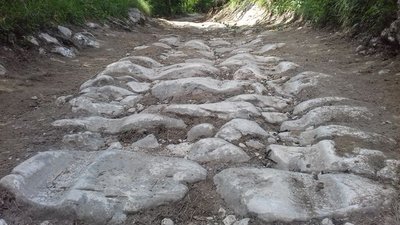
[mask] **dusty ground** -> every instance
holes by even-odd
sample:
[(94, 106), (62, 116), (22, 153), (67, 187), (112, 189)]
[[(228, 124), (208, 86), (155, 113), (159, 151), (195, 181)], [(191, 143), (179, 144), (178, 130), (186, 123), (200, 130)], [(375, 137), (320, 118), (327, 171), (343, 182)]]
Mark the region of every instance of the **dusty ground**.
[[(151, 27), (139, 27), (133, 32), (120, 31), (113, 29), (91, 30), (103, 44), (100, 49), (85, 49), (76, 59), (68, 59), (53, 55), (39, 55), (36, 50), (9, 50), (4, 47), (0, 47), (0, 63), (5, 65), (9, 72), (6, 78), (0, 78), (0, 177), (5, 176), (18, 164), (39, 151), (43, 151), (55, 146), (61, 137), (61, 132), (49, 125), (56, 119), (68, 117), (70, 112), (66, 106), (57, 107), (54, 100), (59, 96), (77, 93), (80, 85), (89, 78), (93, 76), (108, 64), (121, 58), (132, 51), (134, 47), (157, 41), (162, 34), (176, 33), (188, 37), (187, 35), (216, 37), (226, 35), (221, 33), (198, 34), (189, 30)], [(381, 54), (370, 56), (360, 56), (355, 53), (357, 43), (327, 31), (320, 31), (305, 27), (301, 29), (290, 27), (272, 32), (266, 40), (272, 42), (286, 42), (286, 46), (272, 53), (302, 66), (304, 70), (308, 70), (327, 73), (336, 77), (329, 86), (323, 87), (315, 93), (303, 93), (304, 97), (318, 95), (329, 95), (336, 94), (369, 103), (374, 108), (381, 108), (383, 112), (373, 124), (381, 124), (381, 133), (386, 133), (400, 141), (400, 133), (396, 126), (400, 127), (400, 57), (386, 57)], [(201, 206), (211, 196), (204, 196), (200, 193), (217, 194), (205, 184), (195, 184), (183, 201), (154, 210), (149, 210), (133, 216), (128, 220), (133, 224), (160, 224), (161, 218), (170, 217), (179, 224), (206, 224), (204, 218), (218, 211), (217, 204)], [(12, 218), (9, 224), (38, 224), (38, 219), (30, 220), (31, 215), (13, 201), (12, 197), (0, 189), (0, 213)], [(374, 224), (383, 220), (378, 213), (372, 213), (359, 224)], [(159, 52), (146, 52), (147, 56), (155, 58)], [(253, 28), (253, 32), (265, 31), (263, 26)], [(75, 224), (70, 221), (59, 221), (54, 224)], [(391, 154), (398, 155), (397, 148)], [(244, 35), (239, 30), (235, 35)], [(263, 224), (257, 221), (252, 224)], [(201, 210), (208, 207), (207, 211)]]

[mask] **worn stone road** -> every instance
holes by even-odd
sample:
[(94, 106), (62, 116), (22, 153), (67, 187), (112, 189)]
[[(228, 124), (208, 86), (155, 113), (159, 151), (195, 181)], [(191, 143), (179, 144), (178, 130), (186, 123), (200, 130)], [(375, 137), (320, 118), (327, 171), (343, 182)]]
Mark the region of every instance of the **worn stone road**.
[[(75, 218), (90, 224), (124, 224), (128, 217), (137, 212), (181, 201), (194, 183), (211, 183), (219, 197), (209, 202), (222, 201), (221, 208), (233, 211), (237, 218), (246, 218), (237, 221), (231, 216), (198, 224), (247, 224), (253, 221), (276, 222), (307, 221), (326, 218), (342, 218), (354, 213), (367, 212), (387, 205), (398, 195), (393, 183), (398, 182), (400, 162), (375, 149), (386, 149), (397, 145), (396, 141), (390, 137), (351, 126), (354, 122), (369, 123), (376, 113), (361, 102), (339, 96), (322, 97), (299, 102), (296, 96), (303, 91), (315, 89), (329, 82), (332, 75), (302, 70), (302, 66), (268, 54), (273, 50), (284, 47), (286, 43), (265, 43), (264, 38), (268, 33), (249, 32), (241, 38), (198, 36), (167, 35), (155, 43), (137, 47), (134, 54), (109, 65), (100, 73), (82, 85), (79, 93), (59, 98), (57, 104), (70, 104), (76, 118), (61, 118), (53, 123), (54, 128), (65, 130), (62, 150), (54, 150), (40, 153), (16, 167), (11, 174), (1, 179), (0, 184), (15, 195), (17, 200), (30, 206), (37, 214), (55, 218)], [(233, 32), (218, 23), (197, 24), (193, 29), (224, 29), (228, 32)], [(151, 58), (141, 53), (152, 46), (158, 46), (162, 51), (158, 58)], [(191, 23), (175, 23), (182, 26), (193, 26)]]

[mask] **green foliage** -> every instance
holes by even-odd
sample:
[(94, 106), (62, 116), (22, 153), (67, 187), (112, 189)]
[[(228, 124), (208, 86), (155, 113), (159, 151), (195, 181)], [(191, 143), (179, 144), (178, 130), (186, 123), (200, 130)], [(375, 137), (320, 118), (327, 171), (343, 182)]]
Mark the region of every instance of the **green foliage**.
[(205, 12), (210, 9), (213, 5), (214, 0), (146, 0), (149, 5), (150, 5), (152, 10), (152, 14), (160, 16), (170, 16), (174, 15), (181, 14), (196, 12)]
[(125, 17), (129, 8), (136, 7), (146, 14), (151, 15), (170, 16), (178, 14), (193, 12), (206, 12), (213, 4), (213, 0), (0, 0), (0, 40), (5, 40), (7, 35), (11, 33), (21, 36), (44, 27), (48, 27), (52, 25), (63, 24), (79, 24), (83, 22), (87, 19), (103, 20), (110, 16), (115, 17)]
[(375, 33), (379, 32), (384, 28), (388, 26), (391, 21), (396, 17), (396, 13), (398, 9), (396, 0), (230, 0), (230, 4), (233, 8), (244, 2), (256, 2), (261, 5), (268, 8), (271, 12), (279, 14), (287, 12), (292, 12), (303, 17), (317, 25), (324, 26), (349, 27), (358, 24), (361, 29), (365, 31)]
[(143, 0), (0, 0), (0, 35), (4, 35), (11, 32), (20, 35), (31, 32), (31, 31), (54, 24), (72, 23), (73, 24), (81, 23), (86, 19), (104, 19), (109, 16), (120, 17), (127, 15), (128, 8), (137, 7), (146, 13), (150, 13), (150, 9), (148, 3)]

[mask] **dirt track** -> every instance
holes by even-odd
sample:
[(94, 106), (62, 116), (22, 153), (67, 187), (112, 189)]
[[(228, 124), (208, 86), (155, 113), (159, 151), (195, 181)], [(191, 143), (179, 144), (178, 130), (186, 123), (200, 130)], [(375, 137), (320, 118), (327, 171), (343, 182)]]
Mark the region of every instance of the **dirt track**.
[[(38, 55), (34, 50), (22, 51), (1, 49), (0, 59), (9, 71), (6, 78), (0, 80), (0, 100), (1, 104), (0, 115), (0, 177), (9, 174), (14, 167), (39, 152), (59, 148), (61, 140), (66, 130), (50, 126), (55, 120), (75, 117), (68, 105), (58, 106), (54, 103), (58, 97), (65, 95), (77, 95), (80, 85), (101, 71), (109, 64), (129, 55), (141, 55), (160, 60), (159, 55), (165, 51), (161, 48), (150, 48), (134, 52), (135, 47), (155, 42), (169, 34), (179, 35), (184, 41), (199, 39), (208, 41), (214, 38), (221, 38), (232, 41), (243, 40), (250, 42), (263, 31), (263, 26), (211, 31), (201, 31), (191, 28), (176, 28), (166, 25), (150, 25), (146, 27), (138, 27), (135, 32), (124, 32), (106, 28), (101, 30), (92, 30), (102, 45), (100, 49), (84, 50), (76, 59), (68, 59), (53, 55), (45, 56)], [(367, 122), (352, 120), (342, 121), (341, 124), (385, 135), (400, 142), (400, 107), (399, 103), (400, 91), (400, 64), (398, 58), (385, 58), (381, 55), (361, 56), (354, 53), (357, 45), (339, 35), (323, 31), (317, 31), (307, 27), (300, 29), (296, 27), (290, 27), (269, 32), (263, 37), (263, 43), (287, 43), (284, 47), (268, 52), (268, 56), (276, 56), (301, 66), (293, 72), (312, 71), (328, 74), (332, 76), (330, 80), (314, 88), (300, 92), (294, 99), (298, 103), (313, 98), (331, 96), (339, 96), (352, 99), (369, 108), (374, 114), (373, 119)], [(189, 185), (191, 189), (183, 200), (173, 204), (143, 211), (128, 217), (129, 224), (159, 224), (164, 217), (172, 218), (177, 224), (208, 224), (203, 218), (218, 215), (219, 206), (224, 204), (219, 198), (212, 185), (212, 175), (227, 167), (225, 164), (220, 166), (210, 165), (211, 170), (206, 182)], [(23, 206), (16, 206), (14, 201), (9, 202), (6, 198), (4, 202), (0, 201), (0, 215), (10, 224), (39, 224), (47, 217), (37, 218), (25, 211)], [(388, 215), (386, 210), (365, 215), (355, 214), (349, 216), (349, 220), (355, 224), (375, 224), (385, 222), (381, 215)], [(363, 147), (372, 147), (367, 145), (358, 144), (345, 138), (337, 140), (337, 144), (344, 149), (356, 146)], [(398, 145), (391, 148), (377, 145), (388, 157), (399, 158)], [(162, 60), (164, 66), (182, 62), (178, 57)], [(186, 117), (184, 122), (194, 125), (199, 122)], [(250, 224), (264, 224), (260, 220), (253, 218)], [(54, 222), (54, 224), (72, 224), (70, 220)], [(187, 98), (175, 98), (175, 103), (181, 103)], [(198, 103), (203, 103), (208, 100), (195, 98)], [(335, 224), (342, 224), (343, 220), (338, 218)], [(225, 59), (221, 54), (214, 60)], [(306, 224), (319, 224), (313, 220)], [(3, 196), (9, 196), (9, 194), (2, 190)], [(250, 165), (261, 163), (251, 161)], [(209, 203), (210, 199), (215, 199), (215, 202)], [(198, 55), (192, 52), (193, 58)], [(143, 105), (151, 103), (151, 99)], [(217, 224), (222, 221), (216, 219)]]

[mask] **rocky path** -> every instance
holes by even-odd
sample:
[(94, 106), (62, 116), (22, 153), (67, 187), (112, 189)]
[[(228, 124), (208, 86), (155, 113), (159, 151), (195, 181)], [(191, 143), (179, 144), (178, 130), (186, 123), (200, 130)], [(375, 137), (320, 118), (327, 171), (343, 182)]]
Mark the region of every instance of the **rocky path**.
[[(60, 118), (52, 124), (57, 129), (62, 129), (65, 134), (59, 149), (39, 153), (16, 167), (11, 174), (1, 179), (0, 184), (15, 195), (18, 201), (23, 202), (39, 217), (50, 219), (74, 219), (89, 224), (134, 224), (135, 219), (143, 222), (147, 210), (157, 211), (163, 207), (175, 207), (176, 213), (186, 214), (189, 207), (198, 207), (194, 214), (175, 219), (176, 224), (216, 224), (233, 225), (283, 223), (317, 221), (327, 218), (333, 218), (343, 225), (352, 214), (367, 213), (389, 205), (397, 195), (396, 185), (399, 176), (400, 162), (390, 152), (398, 143), (389, 135), (382, 135), (380, 130), (366, 129), (380, 111), (365, 103), (337, 95), (327, 96), (321, 95), (299, 102), (298, 94), (328, 86), (333, 75), (303, 70), (301, 66), (269, 53), (283, 47), (287, 43), (269, 43), (265, 41), (269, 33), (248, 31), (238, 38), (231, 35), (235, 31), (214, 23), (196, 24), (187, 35), (164, 35), (158, 42), (136, 47), (132, 55), (111, 64), (91, 79), (82, 84), (80, 92), (58, 98), (57, 104), (70, 104), (75, 117), (71, 118)], [(149, 58), (146, 52), (157, 48), (158, 57)], [(176, 25), (187, 27), (194, 23), (187, 22)], [(146, 224), (158, 224), (149, 218)], [(225, 34), (220, 36), (212, 35), (214, 31)], [(334, 224), (329, 220), (325, 219), (322, 224)], [(166, 218), (162, 224), (172, 224)]]

